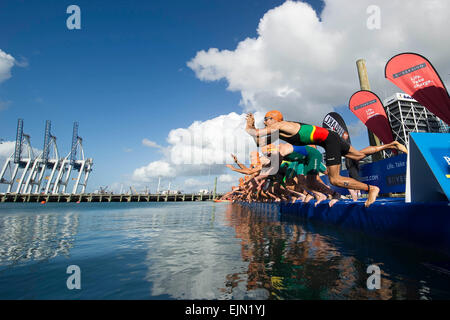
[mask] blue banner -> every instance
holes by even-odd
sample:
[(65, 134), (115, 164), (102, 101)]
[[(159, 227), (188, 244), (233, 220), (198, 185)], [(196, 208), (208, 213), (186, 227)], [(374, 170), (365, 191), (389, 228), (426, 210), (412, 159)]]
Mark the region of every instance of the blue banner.
[[(360, 181), (367, 184), (376, 186), (380, 188), (380, 194), (395, 193), (405, 193), (407, 155), (402, 154), (397, 156), (371, 163), (366, 164), (361, 166), (359, 174), (360, 174)], [(347, 189), (336, 187), (329, 184), (328, 176), (321, 176), (322, 180), (329, 185), (335, 190), (343, 195), (349, 194)], [(341, 170), (341, 176), (348, 176), (347, 170)]]

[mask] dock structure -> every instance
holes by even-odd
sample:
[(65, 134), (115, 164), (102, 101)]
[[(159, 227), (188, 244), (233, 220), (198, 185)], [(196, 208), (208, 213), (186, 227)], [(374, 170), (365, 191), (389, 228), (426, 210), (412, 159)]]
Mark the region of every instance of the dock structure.
[(0, 195), (0, 202), (35, 202), (39, 203), (44, 202), (121, 202), (174, 202), (197, 201), (204, 201), (213, 200), (221, 196), (220, 194), (212, 195), (214, 194), (98, 194), (94, 193), (74, 194), (35, 194), (8, 193)]

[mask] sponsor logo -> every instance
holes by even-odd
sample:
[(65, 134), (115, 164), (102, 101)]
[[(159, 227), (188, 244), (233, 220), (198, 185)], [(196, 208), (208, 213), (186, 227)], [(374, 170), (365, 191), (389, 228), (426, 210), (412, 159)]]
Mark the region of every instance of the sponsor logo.
[(410, 73), (421, 69), (426, 67), (426, 63), (423, 63), (418, 65), (407, 69), (397, 73), (393, 74), (393, 78), (395, 79)]
[(431, 80), (425, 80), (422, 76), (418, 75), (415, 76), (411, 77), (410, 79), (413, 85), (414, 85), (414, 89), (420, 88), (426, 86), (428, 86), (434, 82)]
[(377, 115), (378, 115), (380, 114), (376, 112), (371, 108), (367, 109), (366, 112), (367, 118), (368, 120)]
[(386, 178), (386, 182), (388, 186), (401, 185), (405, 184), (406, 182), (406, 175), (404, 174), (396, 174), (398, 175), (394, 175), (388, 176)]
[(342, 136), (345, 131), (342, 127), (334, 118), (329, 115), (327, 115), (324, 120), (323, 123), (331, 130), (337, 133), (341, 136)]
[(375, 99), (370, 101), (369, 101), (359, 105), (355, 107), (354, 108), (355, 111), (359, 109), (363, 108), (369, 105), (376, 103), (378, 101)]
[(385, 103), (388, 104), (389, 104), (393, 102), (394, 100), (395, 102), (395, 97), (394, 99), (390, 99), (390, 100)]

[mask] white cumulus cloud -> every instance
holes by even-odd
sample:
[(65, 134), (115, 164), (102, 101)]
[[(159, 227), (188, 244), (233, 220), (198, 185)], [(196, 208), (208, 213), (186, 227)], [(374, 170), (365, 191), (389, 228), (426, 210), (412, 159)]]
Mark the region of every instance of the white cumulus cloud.
[(188, 187), (196, 187), (200, 186), (205, 185), (205, 182), (203, 182), (197, 179), (191, 178), (189, 178), (185, 180), (184, 184)]
[(182, 128), (171, 130), (168, 137), (170, 159), (175, 164), (211, 165), (229, 163), (231, 159), (230, 154), (234, 152), (244, 157), (247, 149), (251, 148), (256, 148), (254, 141), (245, 131), (245, 114), (239, 114), (232, 112), (203, 122), (197, 121), (187, 128)]
[(5, 141), (1, 143), (0, 144), (0, 164), (3, 165), (2, 161), (6, 160), (14, 151), (15, 149), (15, 141)]
[[(2, 141), (0, 144), (0, 166), (4, 165), (3, 164), (2, 161), (3, 161), (10, 157), (15, 150), (15, 146), (16, 142), (14, 141)], [(28, 158), (28, 154), (29, 148), (27, 144), (23, 143), (22, 146), (21, 158)], [(37, 157), (42, 153), (42, 150), (32, 147), (32, 157), (36, 158)]]
[(9, 54), (8, 54), (0, 49), (0, 83), (10, 78), (11, 76), (11, 69), (16, 63), (16, 61), (14, 57)]
[[(224, 164), (233, 162), (230, 154), (235, 154), (242, 163), (249, 162), (249, 157), (250, 151), (256, 150), (256, 145), (252, 138), (245, 131), (245, 114), (238, 114), (233, 112), (205, 121), (196, 121), (187, 128), (178, 128), (170, 131), (167, 139), (168, 145), (165, 149), (164, 158), (160, 160), (152, 162), (145, 166), (137, 169), (133, 172), (132, 179), (137, 182), (146, 182), (157, 177), (202, 176), (221, 175), (228, 171)], [(262, 125), (262, 114), (255, 113), (256, 122)]]
[(158, 160), (150, 163), (148, 165), (138, 168), (133, 172), (132, 177), (132, 181), (143, 182), (148, 182), (155, 178), (160, 177), (175, 177), (175, 171), (172, 165), (167, 162), (162, 160)]
[(237, 180), (236, 176), (235, 176), (228, 174), (222, 174), (224, 175), (220, 175), (218, 181), (220, 182), (224, 182), (228, 183), (231, 182), (235, 182)]
[[(308, 3), (287, 1), (280, 6), (268, 11), (259, 22), (256, 38), (248, 38), (240, 42), (234, 50), (221, 50), (215, 47), (200, 51), (187, 64), (201, 81), (214, 81), (225, 79), (228, 83), (228, 90), (241, 92), (241, 103), (245, 110), (259, 111), (264, 112), (271, 109), (277, 109), (286, 114), (285, 118), (315, 124), (320, 124), (324, 116), (336, 106), (347, 104), (349, 98), (359, 87), (355, 62), (360, 58), (366, 59), (372, 90), (383, 96), (399, 91), (384, 78), (384, 67), (389, 58), (396, 54), (407, 51), (420, 53), (429, 58), (441, 74), (448, 74), (450, 69), (450, 47), (447, 43), (450, 27), (450, 19), (446, 18), (450, 10), (450, 1), (442, 0), (423, 1), (419, 0), (404, 1), (400, 0), (325, 0), (325, 5), (320, 18)], [(367, 26), (367, 20), (372, 17), (366, 10), (371, 5), (379, 6), (380, 10), (380, 29), (370, 30)], [(444, 78), (448, 85), (448, 78)]]

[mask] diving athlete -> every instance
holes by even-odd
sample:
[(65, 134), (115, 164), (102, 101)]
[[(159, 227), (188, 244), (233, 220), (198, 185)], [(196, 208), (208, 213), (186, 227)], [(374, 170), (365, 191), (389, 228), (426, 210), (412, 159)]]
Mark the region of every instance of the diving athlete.
[(274, 134), (278, 134), (279, 138), (295, 146), (314, 145), (318, 145), (324, 148), (326, 153), (326, 162), (330, 183), (336, 186), (351, 189), (363, 190), (368, 192), (368, 198), (365, 203), (365, 207), (369, 207), (376, 199), (380, 190), (377, 186), (369, 185), (348, 177), (340, 176), (341, 158), (343, 156), (358, 161), (374, 153), (387, 149), (393, 149), (408, 153), (405, 146), (396, 141), (380, 146), (370, 146), (359, 151), (345, 141), (336, 133), (321, 127), (298, 122), (284, 121), (283, 116), (278, 110), (268, 111), (264, 118), (265, 129), (256, 129), (253, 113), (248, 113), (247, 118), (246, 131), (257, 140), (256, 142), (259, 146), (264, 143), (264, 137), (274, 138)]

